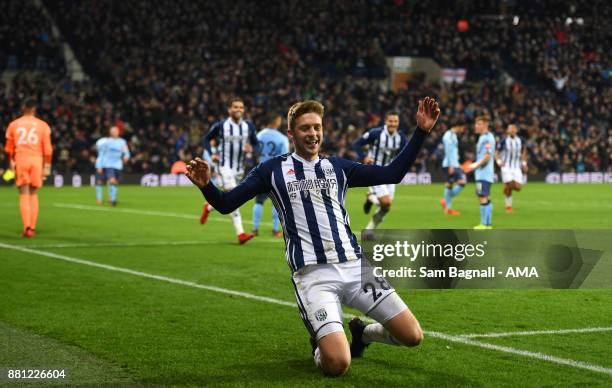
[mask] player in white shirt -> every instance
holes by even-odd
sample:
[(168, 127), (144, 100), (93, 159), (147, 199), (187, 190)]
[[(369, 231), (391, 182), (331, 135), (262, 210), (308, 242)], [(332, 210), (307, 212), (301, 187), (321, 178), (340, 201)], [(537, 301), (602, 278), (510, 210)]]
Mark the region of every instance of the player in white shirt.
[[(292, 272), (292, 280), (300, 314), (310, 335), (315, 363), (328, 375), (337, 376), (347, 372), (352, 357), (360, 357), (367, 346), (373, 342), (395, 345), (416, 346), (422, 341), (423, 333), (418, 321), (392, 287), (381, 277), (375, 277), (371, 283), (362, 284), (362, 250), (350, 228), (348, 215), (344, 205), (347, 188), (399, 183), (414, 162), (427, 135), (434, 126), (441, 112), (436, 101), (428, 97), (419, 102), (416, 120), (418, 126), (407, 144), (391, 163), (385, 166), (363, 164), (336, 157), (319, 157), (319, 150), (323, 140), (323, 105), (316, 101), (307, 101), (294, 104), (288, 112), (288, 135), (294, 146), (296, 152), (275, 157), (255, 167), (237, 187), (227, 192), (222, 192), (210, 183), (211, 172), (208, 163), (198, 158), (188, 163), (186, 176), (197, 186), (208, 201), (221, 213), (228, 213), (259, 194), (268, 193), (281, 218), (286, 247), (286, 260)], [(352, 334), (350, 347), (345, 335), (342, 322), (342, 303), (357, 309), (379, 322), (366, 325), (357, 317), (348, 324)]]
[(496, 156), (497, 163), (501, 169), (502, 180), (504, 184), (505, 208), (508, 213), (513, 212), (512, 191), (520, 191), (524, 182), (524, 174), (527, 170), (527, 156), (526, 149), (523, 147), (521, 138), (517, 135), (518, 129), (516, 125), (510, 124), (507, 128), (507, 136), (500, 142), (500, 146)]

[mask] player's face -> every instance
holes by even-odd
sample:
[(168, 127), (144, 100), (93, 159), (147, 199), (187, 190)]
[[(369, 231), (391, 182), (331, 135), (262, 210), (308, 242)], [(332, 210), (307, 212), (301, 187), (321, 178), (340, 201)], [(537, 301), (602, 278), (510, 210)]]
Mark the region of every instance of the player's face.
[(243, 117), (244, 111), (244, 105), (241, 101), (236, 101), (232, 103), (232, 105), (228, 108), (228, 112), (231, 118), (235, 121), (241, 121), (239, 120)]
[(111, 137), (115, 138), (119, 136), (119, 131), (118, 127), (114, 126), (110, 128), (109, 133)]
[(464, 132), (465, 130), (465, 126), (457, 126), (453, 128), (455, 133), (460, 134)]
[(297, 154), (308, 160), (314, 160), (318, 155), (323, 138), (322, 117), (315, 113), (307, 113), (298, 117), (295, 122), (295, 128), (287, 132), (294, 144)]
[(481, 120), (477, 120), (475, 124), (476, 133), (481, 134), (486, 132), (488, 128), (488, 122)]
[(400, 120), (398, 115), (389, 115), (385, 120), (385, 125), (386, 125), (389, 132), (389, 133), (393, 133), (397, 130), (399, 126)]
[(507, 127), (507, 131), (508, 135), (512, 136), (512, 137), (516, 136), (518, 130), (516, 125), (510, 125)]

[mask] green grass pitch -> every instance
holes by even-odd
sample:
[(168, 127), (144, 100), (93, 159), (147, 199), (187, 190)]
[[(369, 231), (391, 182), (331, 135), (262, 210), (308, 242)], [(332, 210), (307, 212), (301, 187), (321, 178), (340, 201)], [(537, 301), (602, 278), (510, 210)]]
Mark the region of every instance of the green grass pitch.
[[(289, 305), (294, 299), (281, 240), (270, 236), (270, 201), (267, 205), (259, 238), (238, 247), (228, 215), (213, 214), (205, 227), (197, 223), (203, 198), (195, 188), (151, 188), (121, 186), (118, 208), (95, 205), (93, 188), (44, 188), (41, 192), (41, 212), (37, 238), (21, 240), (17, 190), (0, 187), (0, 368), (67, 369), (69, 384), (230, 386), (235, 385), (272, 386), (501, 386), (612, 385), (612, 289), (590, 290), (403, 290), (399, 291), (427, 332), (424, 343), (416, 349), (373, 344), (360, 359), (353, 361), (348, 375), (335, 379), (324, 378), (313, 363), (307, 334), (296, 308)], [(505, 214), (500, 184), (493, 187), (494, 221), (495, 228), (612, 228), (612, 185), (550, 185), (530, 183), (514, 199), (515, 214)], [(462, 212), (461, 217), (445, 217), (438, 203), (443, 188), (439, 184), (428, 186), (398, 186), (395, 202), (383, 226), (387, 228), (470, 228), (480, 221), (473, 185), (468, 185), (455, 201), (455, 208)], [(361, 209), (366, 189), (351, 189), (347, 200), (353, 231), (359, 231), (368, 221)], [(573, 329), (604, 328), (600, 331), (475, 338), (459, 336), (479, 333)], [(246, 230), (250, 230), (251, 202), (241, 208)], [(235, 291), (274, 299), (270, 302), (227, 293)], [(24, 382), (10, 382), (2, 375), (0, 385), (16, 386)], [(40, 254), (14, 247), (32, 249)]]

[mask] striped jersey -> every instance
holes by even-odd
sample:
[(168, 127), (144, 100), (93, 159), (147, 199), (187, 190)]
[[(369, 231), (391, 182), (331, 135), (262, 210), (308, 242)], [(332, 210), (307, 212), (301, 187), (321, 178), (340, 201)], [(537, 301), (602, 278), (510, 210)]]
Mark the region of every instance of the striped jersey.
[(210, 142), (213, 138), (217, 140), (217, 146), (219, 154), (219, 167), (224, 167), (229, 168), (238, 173), (244, 172), (245, 145), (249, 142), (254, 148), (258, 145), (255, 126), (250, 122), (243, 120), (236, 124), (230, 117), (222, 121), (219, 121), (213, 124), (204, 139), (204, 146), (212, 156), (212, 152)]
[(217, 210), (225, 214), (234, 210), (258, 194), (269, 194), (282, 222), (286, 249), (286, 260), (291, 270), (296, 271), (305, 266), (310, 265), (345, 262), (362, 258), (362, 251), (350, 227), (348, 214), (344, 205), (348, 187), (364, 187), (385, 184), (399, 183), (413, 163), (426, 136), (426, 131), (417, 129), (409, 143), (388, 166), (366, 165), (336, 157), (318, 157), (312, 161), (306, 160), (295, 153), (278, 156), (256, 166), (236, 188), (228, 192), (221, 192), (214, 185), (210, 184), (201, 189), (208, 202)]
[(384, 166), (390, 163), (399, 151), (403, 148), (407, 141), (406, 137), (397, 129), (393, 134), (389, 133), (386, 125), (370, 129), (354, 142), (353, 143), (353, 148), (361, 160), (366, 155), (361, 148), (366, 145), (370, 145), (367, 155), (374, 160), (374, 165)]
[(520, 169), (521, 167), (522, 143), (521, 138), (517, 136), (512, 137), (508, 136), (500, 142), (500, 155), (503, 162), (504, 167)]
[(96, 143), (96, 149), (98, 153), (95, 165), (96, 168), (114, 168), (112, 169), (122, 170), (123, 166), (123, 157), (130, 157), (130, 152), (126, 140), (122, 138), (102, 137)]
[(443, 136), (442, 140), (444, 151), (444, 157), (442, 163), (442, 167), (459, 167), (459, 147), (457, 135), (453, 130), (447, 130)]

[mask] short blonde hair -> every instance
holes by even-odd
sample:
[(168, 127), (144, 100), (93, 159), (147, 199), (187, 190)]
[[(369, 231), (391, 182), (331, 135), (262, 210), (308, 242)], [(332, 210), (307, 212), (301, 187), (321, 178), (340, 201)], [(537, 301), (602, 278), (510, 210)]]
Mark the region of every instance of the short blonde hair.
[(490, 117), (487, 115), (480, 115), (482, 116), (477, 116), (475, 119), (476, 123), (478, 121), (482, 121), (488, 123), (490, 122)]
[(325, 107), (319, 102), (314, 100), (308, 100), (306, 101), (298, 102), (291, 106), (288, 112), (287, 117), (288, 126), (289, 130), (294, 130), (296, 120), (301, 116), (308, 113), (314, 113), (318, 115), (323, 119)]

